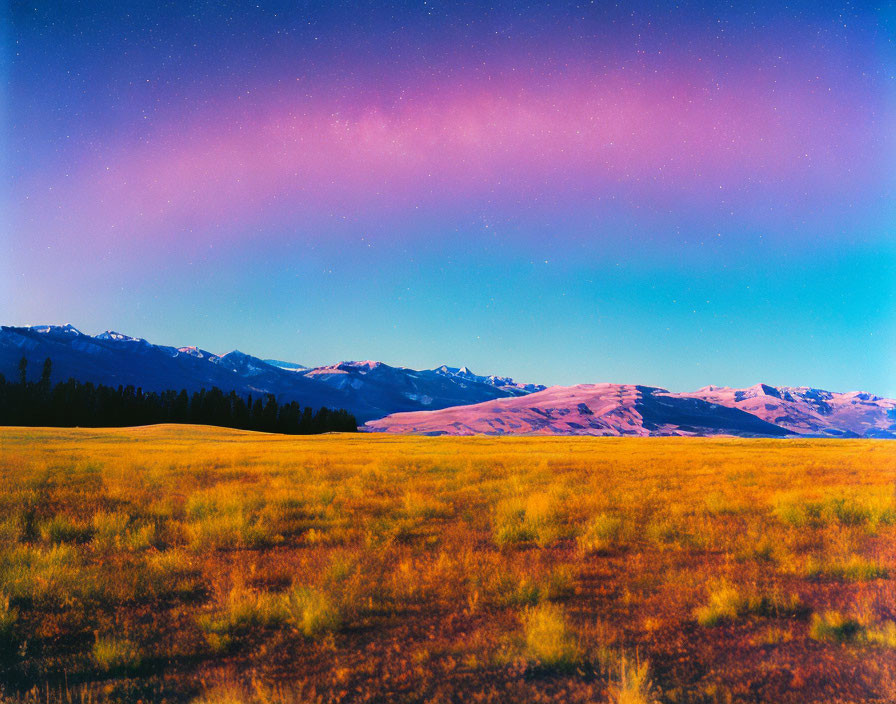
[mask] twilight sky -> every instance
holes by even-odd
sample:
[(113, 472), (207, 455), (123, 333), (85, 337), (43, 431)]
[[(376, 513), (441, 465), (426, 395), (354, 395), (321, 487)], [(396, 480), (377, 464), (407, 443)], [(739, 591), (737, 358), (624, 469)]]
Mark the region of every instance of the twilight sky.
[(2, 47), (0, 238), (0, 322), (5, 324), (70, 323), (91, 334), (110, 328), (161, 343), (249, 353), (312, 364), (368, 358), (419, 368), (449, 363), (541, 383), (638, 382), (684, 391), (708, 384), (789, 384), (896, 395), (896, 12), (889, 3), (767, 2), (490, 3), (403, 2), (13, 2), (0, 20)]

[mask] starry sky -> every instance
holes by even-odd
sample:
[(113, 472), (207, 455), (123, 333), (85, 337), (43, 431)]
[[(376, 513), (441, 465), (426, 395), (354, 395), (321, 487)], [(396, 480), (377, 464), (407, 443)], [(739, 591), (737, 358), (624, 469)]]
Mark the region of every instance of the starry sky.
[(770, 2), (226, 2), (13, 2), (0, 22), (1, 70), (0, 319), (4, 324), (70, 323), (90, 334), (112, 329), (160, 343), (244, 352), (315, 365), (346, 359), (375, 359), (419, 369), (446, 363), (546, 384), (613, 381), (689, 390), (708, 384), (744, 386), (760, 382), (896, 394), (896, 12), (890, 3)]

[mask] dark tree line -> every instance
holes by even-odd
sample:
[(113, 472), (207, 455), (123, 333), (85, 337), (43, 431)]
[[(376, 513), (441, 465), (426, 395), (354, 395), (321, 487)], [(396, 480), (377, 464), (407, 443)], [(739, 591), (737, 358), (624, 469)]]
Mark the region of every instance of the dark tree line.
[(245, 399), (234, 391), (226, 393), (216, 387), (195, 392), (168, 390), (160, 392), (146, 392), (133, 386), (114, 387), (71, 379), (52, 385), (50, 380), (52, 365), (49, 357), (43, 364), (39, 381), (27, 381), (28, 362), (23, 356), (19, 364), (19, 379), (11, 382), (0, 373), (0, 425), (75, 427), (121, 427), (162, 423), (191, 423), (288, 434), (312, 434), (335, 431), (352, 432), (357, 430), (356, 418), (346, 411), (321, 408), (316, 412), (295, 402), (278, 404), (274, 395)]

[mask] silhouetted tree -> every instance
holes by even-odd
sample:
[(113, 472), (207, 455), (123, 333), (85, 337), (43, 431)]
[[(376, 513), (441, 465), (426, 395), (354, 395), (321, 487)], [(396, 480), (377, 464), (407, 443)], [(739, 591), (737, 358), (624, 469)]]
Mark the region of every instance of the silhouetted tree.
[(52, 369), (52, 363), (49, 357), (44, 360), (40, 382), (42, 388), (47, 389), (49, 388)]

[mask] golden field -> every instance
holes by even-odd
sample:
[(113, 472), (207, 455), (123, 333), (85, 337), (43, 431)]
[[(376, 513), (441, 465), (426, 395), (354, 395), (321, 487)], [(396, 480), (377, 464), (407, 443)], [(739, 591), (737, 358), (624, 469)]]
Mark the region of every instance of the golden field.
[(274, 436), (193, 425), (104, 430), (0, 428), (0, 700), (16, 702), (200, 702), (205, 704), (331, 702), (888, 702), (896, 702), (896, 441), (580, 438), (426, 438), (373, 435)]

